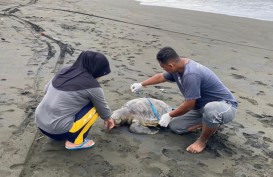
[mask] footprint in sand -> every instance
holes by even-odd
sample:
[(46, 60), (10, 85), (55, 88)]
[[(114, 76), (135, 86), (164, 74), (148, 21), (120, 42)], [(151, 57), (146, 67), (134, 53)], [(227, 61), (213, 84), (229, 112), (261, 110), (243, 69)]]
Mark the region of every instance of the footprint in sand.
[(264, 155), (265, 155), (270, 158), (273, 159), (273, 151), (267, 150), (263, 150), (265, 151), (262, 151)]
[(146, 153), (135, 156), (140, 159), (140, 161), (147, 165), (157, 161), (160, 159), (160, 158), (161, 157), (153, 152), (149, 152), (151, 153)]
[(271, 169), (269, 164), (266, 162), (269, 160), (261, 155), (247, 156), (242, 155), (242, 156), (235, 160), (236, 165), (234, 165), (231, 167), (223, 170), (222, 176), (234, 176), (238, 177), (255, 176), (271, 176), (269, 170)]
[(34, 72), (30, 70), (29, 70), (27, 74), (28, 75), (34, 75)]
[(118, 73), (118, 76), (124, 76), (126, 74), (120, 73)]
[(234, 121), (232, 122), (231, 122), (228, 124), (222, 126), (223, 129), (227, 129), (230, 130), (225, 133), (226, 134), (230, 136), (236, 136), (238, 131), (245, 128), (244, 127), (242, 124), (241, 124)]
[(14, 112), (16, 110), (12, 109), (8, 109), (10, 110), (6, 110), (5, 112)]
[(254, 105), (258, 105), (258, 103), (255, 99), (247, 98), (249, 97), (239, 96), (239, 98), (246, 100), (250, 103)]
[(31, 94), (31, 92), (26, 90), (23, 90), (19, 93), (22, 95), (27, 95)]
[(260, 81), (255, 81), (254, 83), (259, 85), (266, 86), (268, 85)]
[(262, 114), (262, 118), (258, 120), (261, 122), (262, 122), (265, 127), (269, 127), (267, 126), (272, 127), (273, 127), (273, 116), (272, 115)]
[(266, 95), (264, 91), (260, 91), (255, 95)]
[(218, 133), (212, 136), (208, 142), (207, 145), (206, 149), (210, 152), (214, 154), (215, 154), (216, 157), (225, 156), (230, 157), (237, 153), (237, 147), (229, 141), (228, 140), (228, 135), (218, 132)]
[(113, 93), (119, 94), (117, 95), (120, 96), (125, 95), (117, 90), (109, 90)]
[(261, 139), (261, 135), (258, 133), (248, 133), (244, 132), (243, 135), (245, 137), (247, 141), (245, 143), (246, 145), (250, 145), (252, 147), (259, 149), (265, 146), (266, 146)]
[(263, 137), (263, 140), (267, 142), (273, 143), (273, 140), (269, 137)]
[(241, 75), (235, 74), (230, 75), (232, 76), (236, 79), (246, 79), (246, 77)]
[(246, 110), (246, 113), (252, 116), (253, 117), (258, 118), (256, 119), (262, 123), (264, 127), (273, 127), (273, 116), (271, 115), (264, 114), (260, 115), (248, 110)]
[(102, 80), (100, 83), (106, 87), (110, 86), (109, 83), (110, 80)]
[(139, 81), (137, 79), (126, 77), (125, 79), (131, 80), (134, 81)]
[(15, 128), (13, 129), (19, 128), (15, 125), (14, 124), (7, 126), (10, 128)]
[(175, 150), (169, 149), (167, 149), (163, 148), (162, 153), (164, 156), (173, 160), (179, 161), (183, 161), (184, 159), (182, 154), (185, 154), (183, 153), (185, 152), (180, 149)]
[(11, 165), (10, 168), (12, 170), (20, 169), (25, 165), (23, 164), (13, 164), (15, 165)]
[(246, 113), (252, 116), (252, 117), (259, 118), (263, 118), (263, 116), (255, 113), (251, 111), (247, 110), (246, 109)]

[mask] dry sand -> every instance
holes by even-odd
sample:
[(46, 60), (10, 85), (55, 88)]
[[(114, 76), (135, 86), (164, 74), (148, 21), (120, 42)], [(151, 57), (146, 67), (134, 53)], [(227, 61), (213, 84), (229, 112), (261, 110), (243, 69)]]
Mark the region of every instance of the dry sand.
[[(229, 16), (183, 10), (176, 9), (142, 6), (131, 0), (63, 0), (59, 1), (47, 0), (1, 0), (0, 5), (0, 35), (1, 39), (0, 74), (0, 154), (1, 158), (0, 177), (22, 176), (27, 177), (42, 177), (137, 176), (266, 176), (273, 176), (273, 129), (273, 22), (269, 22)], [(114, 111), (127, 101), (140, 96), (130, 93), (129, 86), (134, 82), (140, 81), (163, 70), (158, 66), (155, 57), (157, 51), (164, 46), (172, 46), (182, 55), (193, 59), (211, 68), (232, 91), (240, 103), (237, 116), (233, 122), (224, 126), (211, 140), (203, 153), (196, 155), (188, 154), (184, 149), (197, 138), (200, 132), (178, 136), (164, 129), (157, 135), (139, 135), (128, 133), (128, 127), (117, 128), (109, 133), (103, 129), (102, 120), (98, 121), (90, 132), (89, 137), (95, 139), (96, 143), (94, 149), (75, 152), (65, 150), (62, 142), (54, 142), (45, 137), (40, 139), (41, 135), (35, 127), (33, 113), (43, 94), (43, 86), (61, 66), (73, 63), (80, 52), (87, 49), (104, 52), (110, 59), (112, 74), (100, 79), (109, 104)], [(161, 84), (160, 87), (148, 87), (143, 91), (144, 95), (164, 100), (175, 107), (183, 101), (175, 84)], [(157, 88), (164, 88), (168, 93), (162, 92)], [(39, 35), (44, 31), (46, 36)]]

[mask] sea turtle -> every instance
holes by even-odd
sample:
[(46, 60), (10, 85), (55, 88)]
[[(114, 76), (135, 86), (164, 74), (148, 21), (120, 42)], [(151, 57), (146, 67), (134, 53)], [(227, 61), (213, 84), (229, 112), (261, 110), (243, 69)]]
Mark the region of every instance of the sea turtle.
[(116, 126), (120, 126), (125, 124), (129, 124), (130, 126), (129, 130), (134, 133), (145, 134), (156, 134), (159, 130), (157, 129), (155, 130), (147, 127), (156, 127), (158, 124), (158, 119), (164, 114), (168, 112), (172, 109), (169, 105), (162, 101), (157, 99), (149, 98), (138, 98), (129, 101), (122, 106), (123, 107), (114, 111), (113, 110), (112, 118), (114, 119), (115, 123)]

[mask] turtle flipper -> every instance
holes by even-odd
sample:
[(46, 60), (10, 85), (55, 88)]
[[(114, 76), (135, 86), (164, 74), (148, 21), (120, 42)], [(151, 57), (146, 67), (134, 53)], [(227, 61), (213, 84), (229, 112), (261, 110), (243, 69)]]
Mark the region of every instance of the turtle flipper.
[(133, 121), (129, 128), (130, 132), (140, 134), (148, 134), (152, 135), (150, 134), (155, 134), (159, 132), (159, 130), (153, 130), (147, 127), (143, 126), (137, 121)]

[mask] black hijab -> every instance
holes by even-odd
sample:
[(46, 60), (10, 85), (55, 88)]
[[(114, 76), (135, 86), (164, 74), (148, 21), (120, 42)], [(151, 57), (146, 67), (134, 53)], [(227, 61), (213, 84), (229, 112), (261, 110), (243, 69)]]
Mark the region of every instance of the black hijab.
[(71, 67), (63, 68), (54, 78), (52, 82), (53, 87), (59, 90), (66, 91), (74, 91), (87, 89), (92, 88), (100, 87), (100, 85), (96, 79), (100, 77), (108, 74), (111, 72), (108, 60), (107, 59), (103, 54), (97, 52), (87, 51), (83, 51)]

